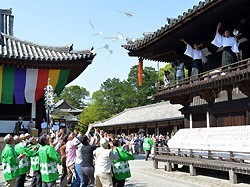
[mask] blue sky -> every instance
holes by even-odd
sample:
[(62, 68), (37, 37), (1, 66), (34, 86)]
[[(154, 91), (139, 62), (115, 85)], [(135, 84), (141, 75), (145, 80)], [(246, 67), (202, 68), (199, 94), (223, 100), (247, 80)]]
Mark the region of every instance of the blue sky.
[[(126, 79), (131, 67), (137, 64), (137, 58), (132, 58), (127, 55), (127, 51), (120, 46), (126, 43), (125, 38), (136, 38), (142, 37), (143, 32), (152, 32), (165, 25), (167, 17), (174, 18), (191, 8), (199, 3), (199, 0), (106, 0), (42, 0), (38, 1), (32, 0), (0, 0), (0, 9), (12, 8), (14, 17), (14, 36), (21, 39), (44, 45), (62, 46), (74, 44), (74, 50), (90, 49), (93, 45), (97, 54), (93, 62), (78, 78), (69, 85), (78, 85), (86, 88), (91, 94), (99, 89), (102, 83), (109, 78), (118, 78), (122, 80)], [(118, 35), (118, 31), (123, 34), (124, 38), (114, 41), (103, 38)], [(157, 63), (152, 61), (144, 61), (144, 66), (148, 66), (157, 67)], [(134, 17), (129, 17), (120, 12), (131, 12)], [(98, 49), (105, 46), (105, 43), (109, 45), (109, 50)], [(102, 31), (104, 35), (93, 35)], [(114, 52), (109, 56), (110, 49)], [(94, 27), (94, 30), (89, 22), (90, 21)], [(166, 65), (161, 62), (160, 66)]]

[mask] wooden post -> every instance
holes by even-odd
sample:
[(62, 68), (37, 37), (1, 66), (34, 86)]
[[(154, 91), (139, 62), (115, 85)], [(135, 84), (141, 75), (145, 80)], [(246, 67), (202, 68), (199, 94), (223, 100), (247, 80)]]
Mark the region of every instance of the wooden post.
[(230, 160), (232, 163), (233, 159), (233, 152), (231, 151), (229, 151), (230, 155)]
[(190, 176), (196, 176), (197, 174), (196, 173), (196, 169), (193, 165), (189, 165)]
[(158, 162), (154, 157), (153, 162), (153, 167), (154, 169), (158, 169)]
[(237, 182), (237, 176), (235, 172), (231, 169), (229, 171), (229, 179), (231, 183), (236, 184)]
[(189, 125), (191, 129), (193, 128), (193, 124), (192, 115), (190, 112), (189, 121)]
[(212, 159), (211, 154), (211, 150), (208, 150), (208, 159)]
[(164, 170), (169, 172), (172, 171), (172, 167), (171, 163), (167, 161), (164, 169), (166, 169)]
[(190, 157), (193, 158), (194, 156), (193, 155), (193, 151), (194, 150), (190, 149)]

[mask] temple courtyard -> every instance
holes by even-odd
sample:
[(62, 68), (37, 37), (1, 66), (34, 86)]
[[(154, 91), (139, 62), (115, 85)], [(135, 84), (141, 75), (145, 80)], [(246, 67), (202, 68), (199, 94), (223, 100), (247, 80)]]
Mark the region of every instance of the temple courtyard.
[[(227, 173), (218, 172), (209, 170), (202, 170), (198, 171), (198, 175), (194, 177), (190, 175), (187, 168), (182, 168), (179, 166), (180, 171), (176, 171), (168, 172), (164, 171), (164, 163), (159, 163), (159, 169), (153, 169), (153, 164), (152, 160), (146, 161), (144, 159), (144, 155), (139, 155), (134, 161), (130, 161), (130, 166), (132, 175), (133, 176), (126, 181), (126, 187), (198, 187), (202, 186), (213, 187), (245, 187), (250, 186), (249, 180), (249, 176), (239, 176), (239, 184), (231, 184), (228, 179)], [(0, 187), (4, 187), (5, 185), (2, 172), (2, 165), (0, 165)], [(29, 186), (32, 178), (28, 178), (24, 186)], [(59, 171), (61, 171), (61, 167), (59, 165)], [(58, 187), (59, 185), (59, 181), (58, 179)]]

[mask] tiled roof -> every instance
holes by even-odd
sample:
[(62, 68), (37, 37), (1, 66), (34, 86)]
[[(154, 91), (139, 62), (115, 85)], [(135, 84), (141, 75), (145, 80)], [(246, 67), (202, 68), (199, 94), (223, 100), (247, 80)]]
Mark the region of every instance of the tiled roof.
[(221, 1), (219, 0), (203, 0), (205, 1), (200, 1), (198, 5), (193, 6), (193, 8), (191, 9), (189, 9), (181, 15), (180, 15), (175, 19), (168, 19), (168, 22), (170, 23), (164, 24), (166, 25), (162, 27), (156, 31), (152, 33), (146, 35), (142, 38), (135, 39), (134, 42), (130, 41), (127, 42), (127, 44), (121, 46), (128, 50), (136, 50), (144, 45), (149, 42), (155, 39), (174, 27), (179, 24), (186, 19), (188, 19), (193, 16), (200, 10), (208, 6), (217, 1)]
[[(60, 100), (56, 103), (54, 107), (56, 109), (54, 110), (59, 110), (63, 112), (76, 113), (81, 113), (83, 110), (76, 108), (69, 104), (66, 100), (62, 99), (63, 100)], [(69, 106), (66, 108), (61, 108), (60, 106), (64, 104), (64, 102), (66, 106)]]
[(104, 121), (95, 123), (94, 126), (95, 127), (112, 126), (117, 125), (134, 124), (139, 123), (156, 122), (168, 120), (183, 119), (184, 117), (179, 110), (180, 109), (182, 108), (182, 105), (173, 105), (168, 102), (163, 102), (155, 104), (139, 107), (126, 109), (122, 112), (111, 118)]
[(26, 60), (47, 61), (66, 61), (82, 59), (87, 58), (92, 58), (96, 55), (95, 54), (94, 52), (90, 50), (78, 51), (73, 51), (69, 52), (69, 47), (58, 47), (44, 46), (32, 43), (33, 42), (24, 41), (8, 35), (1, 33), (0, 46), (0, 57), (3, 58), (23, 59)]

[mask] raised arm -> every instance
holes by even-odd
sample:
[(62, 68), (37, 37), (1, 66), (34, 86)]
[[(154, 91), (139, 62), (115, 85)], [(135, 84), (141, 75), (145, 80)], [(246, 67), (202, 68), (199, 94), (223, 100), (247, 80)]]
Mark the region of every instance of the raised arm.
[(187, 45), (189, 45), (184, 39), (180, 39), (180, 41)]
[(217, 26), (216, 30), (216, 34), (220, 33), (219, 32), (220, 26), (221, 28), (221, 23), (218, 23)]
[(93, 124), (89, 124), (87, 131), (85, 134), (87, 136), (89, 136), (89, 134), (93, 126)]

